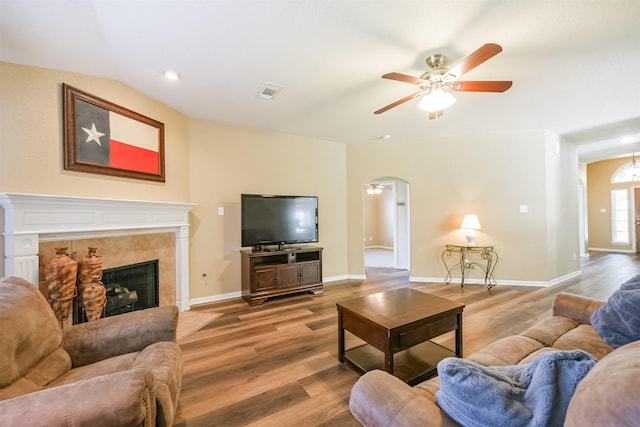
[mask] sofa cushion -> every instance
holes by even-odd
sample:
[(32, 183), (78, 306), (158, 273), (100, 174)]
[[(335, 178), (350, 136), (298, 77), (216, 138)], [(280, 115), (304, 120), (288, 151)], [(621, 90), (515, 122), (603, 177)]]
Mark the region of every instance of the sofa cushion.
[(126, 371), (131, 369), (135, 360), (139, 353), (129, 353), (123, 355), (112, 357), (92, 364), (74, 368), (69, 371), (48, 385), (48, 387), (55, 387), (95, 377), (107, 375), (119, 372)]
[(414, 386), (413, 389), (420, 394), (425, 398), (432, 402), (435, 402), (435, 394), (439, 391), (440, 387), (440, 380), (437, 376), (422, 382)]
[(0, 388), (0, 400), (8, 399), (28, 393), (30, 393), (44, 389), (48, 384), (70, 370), (71, 366), (71, 362), (68, 353), (61, 348), (58, 349), (43, 359), (25, 375), (4, 388)]
[(36, 287), (28, 281), (16, 277), (0, 278), (0, 342), (2, 342), (2, 351), (0, 351), (0, 388), (6, 387), (25, 375), (37, 364), (58, 349), (62, 341), (62, 330), (53, 312), (44, 297)]
[(526, 336), (540, 342), (545, 346), (552, 346), (555, 341), (561, 336), (571, 330), (576, 328), (579, 324), (577, 321), (563, 316), (551, 316), (524, 331), (520, 335)]
[(69, 354), (63, 349), (60, 347), (46, 357), (25, 375), (25, 377), (34, 383), (41, 389), (45, 387), (53, 381), (68, 372), (71, 368), (71, 360)]
[(590, 317), (593, 312), (606, 303), (603, 301), (579, 295), (562, 292), (555, 295), (552, 307), (552, 316), (566, 317), (566, 318), (574, 320), (581, 324), (590, 324)]
[(543, 347), (542, 343), (531, 338), (519, 335), (502, 338), (496, 341), (479, 350), (468, 357), (469, 360), (489, 366), (514, 365), (518, 364), (525, 357)]
[(613, 348), (611, 347), (602, 339), (591, 325), (579, 325), (578, 327), (568, 332), (560, 337), (553, 343), (553, 347), (559, 350), (567, 350), (580, 349), (586, 351), (597, 359), (600, 359), (613, 351)]
[(600, 360), (578, 386), (567, 411), (565, 427), (600, 426), (625, 426), (636, 425), (640, 419), (640, 358), (640, 340), (619, 348)]

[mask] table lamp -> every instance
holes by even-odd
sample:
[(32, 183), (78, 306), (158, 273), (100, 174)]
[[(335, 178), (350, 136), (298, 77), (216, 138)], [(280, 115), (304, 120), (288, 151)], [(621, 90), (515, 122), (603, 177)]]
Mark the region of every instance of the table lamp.
[(476, 236), (475, 230), (481, 230), (481, 228), (477, 214), (466, 214), (462, 222), (460, 228), (466, 230), (465, 235), (469, 246), (475, 246), (475, 242)]

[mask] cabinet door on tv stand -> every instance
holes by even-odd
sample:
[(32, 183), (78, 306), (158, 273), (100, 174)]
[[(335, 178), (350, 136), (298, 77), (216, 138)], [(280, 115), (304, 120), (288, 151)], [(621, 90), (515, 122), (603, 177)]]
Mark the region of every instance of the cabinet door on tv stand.
[(299, 286), (298, 265), (288, 265), (286, 266), (282, 266), (278, 268), (278, 289), (295, 288)]
[(254, 271), (254, 278), (253, 283), (255, 287), (254, 292), (267, 290), (271, 290), (276, 289), (277, 285), (277, 275), (278, 269), (275, 267), (256, 267)]
[(306, 262), (299, 265), (300, 271), (300, 285), (303, 286), (318, 283), (322, 281), (320, 270), (320, 262)]

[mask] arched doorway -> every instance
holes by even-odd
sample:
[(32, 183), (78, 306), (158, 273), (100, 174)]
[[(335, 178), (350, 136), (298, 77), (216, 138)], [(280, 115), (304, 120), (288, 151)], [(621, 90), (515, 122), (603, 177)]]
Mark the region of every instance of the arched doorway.
[(393, 177), (380, 177), (366, 183), (363, 187), (363, 244), (365, 267), (391, 268), (403, 270), (410, 270), (410, 208), (409, 185), (406, 181)]

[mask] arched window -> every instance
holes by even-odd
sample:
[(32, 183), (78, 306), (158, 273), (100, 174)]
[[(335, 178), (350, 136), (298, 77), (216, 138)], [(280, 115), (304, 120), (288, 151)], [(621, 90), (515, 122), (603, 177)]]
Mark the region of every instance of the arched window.
[(616, 171), (612, 176), (611, 183), (620, 183), (627, 182), (640, 181), (640, 162), (637, 162), (634, 157), (632, 161), (625, 164), (616, 170)]

